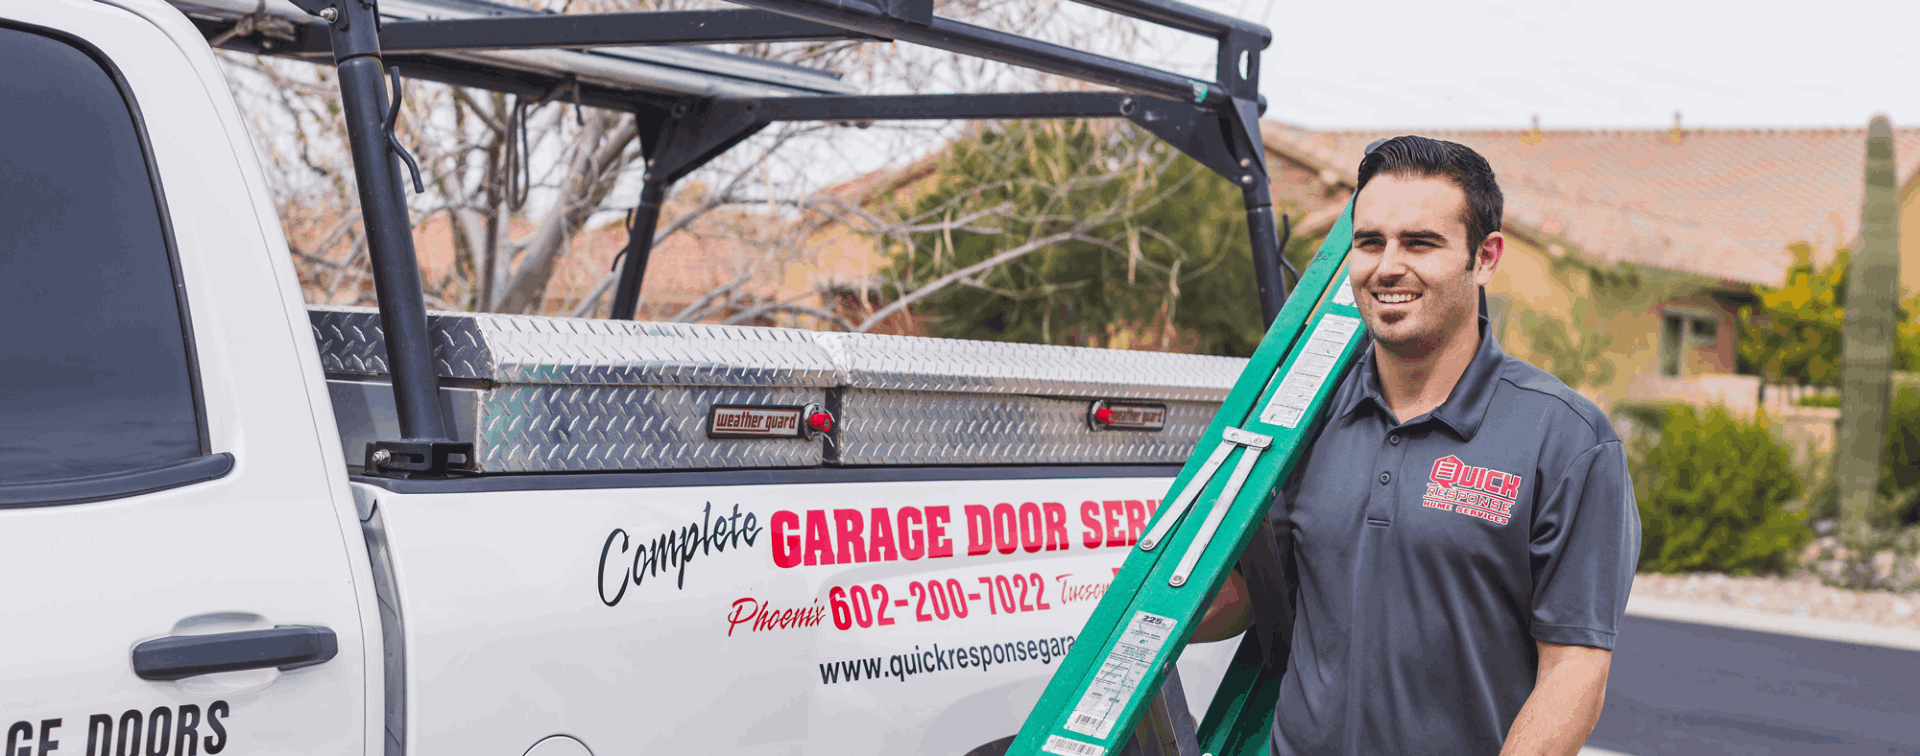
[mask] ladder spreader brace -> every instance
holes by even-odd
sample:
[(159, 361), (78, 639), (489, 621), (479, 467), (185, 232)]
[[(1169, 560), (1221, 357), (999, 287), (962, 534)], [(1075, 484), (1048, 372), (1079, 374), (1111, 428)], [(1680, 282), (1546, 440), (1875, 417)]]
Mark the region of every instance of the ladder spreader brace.
[[(1106, 756), (1123, 746), (1239, 555), (1255, 596), (1256, 631), (1247, 634), (1195, 735), (1200, 752), (1212, 756), (1258, 756), (1267, 752), (1273, 711), (1286, 662), (1290, 600), (1268, 520), (1274, 493), (1310, 444), (1333, 393), (1359, 354), (1364, 328), (1343, 271), (1352, 232), (1350, 203), (1217, 413), (1197, 449), (1210, 452), (1191, 456), (1135, 550), (1131, 552), (1009, 751), (1010, 755)], [(1223, 478), (1218, 473), (1237, 454), (1231, 473)]]

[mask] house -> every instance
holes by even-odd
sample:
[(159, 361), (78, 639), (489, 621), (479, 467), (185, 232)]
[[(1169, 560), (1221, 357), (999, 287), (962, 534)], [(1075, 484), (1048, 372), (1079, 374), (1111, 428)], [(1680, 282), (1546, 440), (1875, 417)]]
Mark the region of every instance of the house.
[[(1262, 127), (1276, 199), (1302, 209), (1299, 233), (1323, 233), (1349, 196), (1366, 146), (1376, 140), (1410, 133), (1466, 144), (1486, 157), (1499, 177), (1505, 199), (1506, 256), (1486, 294), (1504, 348), (1562, 376), (1605, 408), (1621, 400), (1679, 400), (1753, 410), (1760, 379), (1743, 374), (1736, 352), (1736, 310), (1752, 300), (1753, 286), (1780, 286), (1794, 261), (1789, 246), (1803, 241), (1815, 251), (1816, 264), (1830, 261), (1834, 249), (1857, 244), (1863, 192), (1865, 129), (1716, 129), (1502, 130), (1311, 130), (1267, 120)], [(1913, 177), (1920, 160), (1920, 129), (1896, 129), (1896, 166), (1901, 186), (1903, 228), (1920, 229), (1920, 206)], [(1640, 271), (1640, 284), (1630, 297), (1611, 289), (1592, 292), (1588, 272), (1612, 270), (1624, 262)], [(1920, 292), (1920, 231), (1901, 236), (1902, 286), (1908, 296)]]

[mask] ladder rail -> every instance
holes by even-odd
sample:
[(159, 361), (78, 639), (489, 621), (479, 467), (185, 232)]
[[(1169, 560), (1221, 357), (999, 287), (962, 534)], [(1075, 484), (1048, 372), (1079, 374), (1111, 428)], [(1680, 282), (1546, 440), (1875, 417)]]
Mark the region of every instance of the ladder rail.
[[(1256, 456), (1250, 447), (1238, 451), (1251, 461), (1247, 475), (1219, 476), (1218, 453), (1192, 456), (1171, 487), (1170, 503), (1194, 487), (1200, 490), (1192, 507), (1160, 509), (1148, 532), (1172, 530), (1147, 548), (1133, 550), (1008, 753), (1098, 756), (1115, 753), (1138, 724), (1153, 694), (1192, 635), (1193, 626), (1240, 555), (1266, 523), (1271, 490), (1289, 474), (1314, 435), (1331, 396), (1357, 355), (1363, 332), (1352, 297), (1344, 295), (1345, 261), (1351, 238), (1351, 202), (1300, 280), (1295, 296), (1285, 305), (1197, 448), (1203, 449), (1249, 433), (1272, 438), (1269, 448)], [(1227, 744), (1244, 753), (1265, 734), (1284, 657), (1275, 664), (1260, 652), (1259, 643), (1251, 633), (1197, 734), (1203, 752), (1222, 755)], [(1212, 517), (1188, 516), (1211, 502), (1218, 502)], [(1189, 556), (1191, 574), (1174, 581)], [(1253, 668), (1241, 668), (1251, 642)]]

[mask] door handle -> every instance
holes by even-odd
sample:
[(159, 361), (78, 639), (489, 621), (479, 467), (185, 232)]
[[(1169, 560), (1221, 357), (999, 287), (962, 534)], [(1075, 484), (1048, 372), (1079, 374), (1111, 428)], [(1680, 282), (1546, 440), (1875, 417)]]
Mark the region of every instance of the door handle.
[(143, 679), (171, 681), (204, 674), (274, 667), (286, 671), (321, 664), (333, 658), (338, 652), (337, 637), (330, 628), (316, 626), (284, 625), (268, 629), (201, 635), (164, 637), (140, 643), (132, 650), (132, 665), (137, 676)]

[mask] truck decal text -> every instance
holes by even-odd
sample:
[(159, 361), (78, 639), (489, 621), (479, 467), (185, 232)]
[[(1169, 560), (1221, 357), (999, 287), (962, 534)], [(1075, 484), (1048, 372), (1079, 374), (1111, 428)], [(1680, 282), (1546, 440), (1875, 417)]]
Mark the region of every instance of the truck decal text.
[(1096, 602), (1101, 599), (1109, 588), (1110, 581), (1070, 584), (1069, 579), (1075, 576), (1069, 573), (1058, 575), (1054, 578), (1059, 584), (1058, 595), (1062, 603), (1087, 602)]
[[(961, 547), (967, 556), (1067, 550), (1075, 546), (1066, 507), (1057, 501), (986, 505), (812, 509), (799, 512), (780, 510), (770, 516), (773, 564), (781, 568), (954, 557)], [(1087, 549), (1128, 547), (1136, 543), (1159, 505), (1158, 499), (1085, 501), (1080, 506), (1079, 544)]]
[(891, 677), (903, 682), (910, 676), (968, 668), (984, 671), (996, 664), (1038, 660), (1043, 665), (1065, 656), (1073, 644), (1075, 635), (943, 649), (934, 643), (927, 650), (916, 644), (913, 651), (882, 657), (871, 657), (817, 664), (823, 685)]
[[(70, 751), (88, 756), (118, 756), (126, 754), (147, 754), (151, 756), (198, 756), (201, 752), (214, 756), (225, 750), (229, 742), (225, 720), (232, 713), (226, 700), (215, 700), (203, 709), (198, 705), (158, 706), (149, 711), (130, 709), (117, 716), (106, 713), (92, 714), (86, 718), (86, 744), (84, 752), (77, 750), (78, 742), (69, 746)], [(65, 717), (13, 722), (6, 731), (4, 756), (47, 756), (60, 748), (62, 738), (77, 739), (79, 732), (62, 733)]]
[(735, 629), (744, 624), (749, 625), (748, 629), (755, 632), (782, 629), (815, 627), (819, 625), (828, 608), (820, 604), (817, 597), (812, 606), (777, 608), (769, 601), (762, 601), (749, 597), (736, 599), (727, 615), (728, 626), (727, 635), (731, 638)]
[[(764, 529), (753, 512), (741, 513), (738, 503), (733, 506), (731, 515), (723, 514), (715, 520), (710, 501), (703, 511), (702, 519), (680, 528), (671, 529), (649, 540), (634, 541), (624, 529), (616, 528), (606, 537), (601, 553), (597, 581), (598, 594), (605, 605), (615, 607), (623, 598), (629, 585), (638, 586), (648, 577), (671, 571), (676, 577), (676, 589), (684, 589), (687, 565), (697, 556), (706, 556), (732, 548), (737, 552), (743, 551), (742, 546), (752, 547)], [(614, 566), (618, 588), (609, 592), (609, 566)]]

